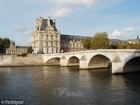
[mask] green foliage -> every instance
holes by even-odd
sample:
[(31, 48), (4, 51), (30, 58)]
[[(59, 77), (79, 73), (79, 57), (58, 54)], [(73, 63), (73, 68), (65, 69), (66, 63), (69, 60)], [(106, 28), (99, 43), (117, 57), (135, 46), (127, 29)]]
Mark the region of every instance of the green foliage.
[(117, 44), (115, 43), (111, 43), (109, 47), (109, 49), (117, 49)]
[(6, 52), (6, 48), (9, 48), (10, 42), (11, 41), (7, 38), (3, 38), (5, 39), (0, 38), (0, 53), (5, 53)]
[(21, 56), (24, 57), (28, 55), (25, 53), (21, 53), (23, 54), (17, 54), (17, 56)]
[(140, 44), (138, 43), (134, 44), (124, 43), (126, 44), (122, 43), (115, 44), (117, 43), (111, 43), (109, 47), (111, 49), (140, 49)]
[(85, 37), (82, 42), (84, 48), (85, 48), (89, 49), (90, 47), (90, 45), (91, 41), (86, 39)]
[(32, 53), (33, 49), (32, 51), (32, 46), (31, 46), (27, 49), (27, 53)]
[(105, 32), (101, 33), (96, 33), (94, 37), (92, 39), (90, 47), (93, 49), (105, 49), (109, 48), (109, 41), (108, 34)]

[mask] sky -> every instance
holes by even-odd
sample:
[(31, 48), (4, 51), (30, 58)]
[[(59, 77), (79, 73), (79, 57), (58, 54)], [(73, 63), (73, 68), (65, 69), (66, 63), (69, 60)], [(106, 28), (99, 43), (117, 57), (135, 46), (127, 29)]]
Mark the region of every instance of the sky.
[(136, 39), (137, 35), (140, 35), (140, 0), (0, 0), (0, 37), (3, 38), (8, 38), (11, 40), (15, 41), (16, 45), (26, 45), (30, 46), (32, 43), (32, 34), (34, 30), (36, 23), (36, 19), (39, 19), (39, 17), (43, 17), (43, 19), (47, 19), (50, 16), (51, 19), (56, 19), (56, 26), (59, 31), (60, 28), (61, 34), (73, 35), (86, 36), (92, 37), (98, 32), (106, 32), (108, 33), (108, 37), (112, 39), (120, 39), (124, 40), (131, 39)]

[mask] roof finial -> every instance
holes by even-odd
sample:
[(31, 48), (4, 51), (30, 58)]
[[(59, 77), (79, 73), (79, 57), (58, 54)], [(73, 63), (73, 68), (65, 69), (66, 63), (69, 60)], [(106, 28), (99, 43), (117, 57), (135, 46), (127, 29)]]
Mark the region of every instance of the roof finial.
[(137, 33), (137, 39), (139, 39), (139, 35)]

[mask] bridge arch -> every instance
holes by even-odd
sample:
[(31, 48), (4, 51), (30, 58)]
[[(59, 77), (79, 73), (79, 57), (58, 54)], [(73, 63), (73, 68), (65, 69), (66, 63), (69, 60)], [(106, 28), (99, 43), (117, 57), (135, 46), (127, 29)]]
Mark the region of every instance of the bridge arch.
[(92, 56), (88, 63), (88, 68), (107, 68), (107, 67), (111, 68), (112, 66), (111, 60), (106, 56), (101, 54), (97, 54), (97, 55)]
[(70, 65), (73, 66), (71, 65), (75, 66), (79, 65), (79, 58), (76, 56), (72, 56), (68, 58), (70, 59), (67, 60), (67, 65)]
[(134, 56), (126, 60), (125, 64), (124, 62), (123, 71), (124, 73), (131, 72), (140, 71), (140, 56)]
[(55, 58), (51, 58), (46, 61), (45, 64), (52, 65), (60, 65), (60, 57), (53, 57)]

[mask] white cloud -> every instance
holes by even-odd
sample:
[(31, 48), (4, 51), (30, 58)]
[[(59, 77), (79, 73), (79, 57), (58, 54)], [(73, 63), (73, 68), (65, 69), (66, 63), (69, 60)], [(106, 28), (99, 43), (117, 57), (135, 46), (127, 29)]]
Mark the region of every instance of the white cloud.
[(64, 17), (69, 15), (69, 13), (73, 10), (66, 8), (62, 8), (50, 14), (51, 17), (59, 17), (57, 18), (61, 17)]
[(83, 7), (87, 7), (85, 8), (90, 7), (94, 5), (100, 1), (98, 0), (50, 0), (50, 2), (54, 4), (58, 7), (63, 7), (61, 6), (65, 7), (69, 6), (67, 7), (77, 7), (78, 6)]
[(133, 27), (129, 27), (124, 30), (126, 31), (133, 31), (134, 30)]
[(15, 28), (14, 31), (26, 31), (27, 29), (28, 28), (21, 26), (19, 26)]
[(129, 27), (121, 31), (117, 30), (116, 30), (111, 34), (109, 36), (110, 38), (121, 39), (128, 39), (135, 35), (137, 33), (134, 32), (134, 28), (133, 27)]
[(24, 34), (27, 35), (32, 35), (33, 32), (31, 31), (25, 31)]
[(87, 8), (91, 7), (97, 4), (100, 0), (50, 0), (51, 3), (55, 5), (55, 10), (54, 8), (52, 12), (51, 10), (50, 16), (56, 17), (55, 18), (68, 16), (74, 9), (78, 7)]
[(32, 38), (30, 39), (26, 42), (20, 45), (21, 46), (32, 46)]

